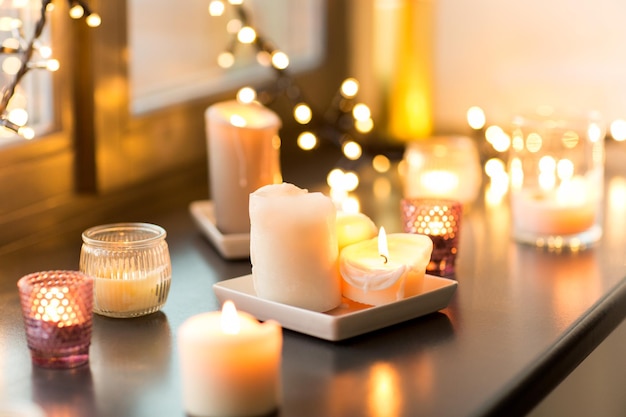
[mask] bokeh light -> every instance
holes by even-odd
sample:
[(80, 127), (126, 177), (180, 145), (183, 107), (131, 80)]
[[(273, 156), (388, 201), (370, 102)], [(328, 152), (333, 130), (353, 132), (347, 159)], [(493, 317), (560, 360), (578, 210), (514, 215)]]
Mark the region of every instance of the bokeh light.
[(84, 15), (84, 8), (79, 4), (75, 4), (70, 8), (69, 13), (70, 17), (74, 19), (79, 19), (83, 17)]
[(626, 140), (626, 120), (622, 119), (618, 119), (613, 121), (610, 125), (610, 133), (614, 140), (622, 142)]
[(299, 147), (304, 150), (311, 150), (315, 148), (318, 144), (318, 139), (313, 133), (308, 131), (305, 131), (300, 133), (297, 139), (297, 143)]
[(99, 14), (95, 13), (91, 13), (91, 14), (87, 16), (86, 21), (87, 25), (92, 28), (101, 26), (102, 20)]
[(372, 131), (374, 126), (374, 123), (372, 118), (367, 118), (369, 119), (361, 120), (355, 120), (355, 121), (354, 125), (356, 130), (361, 133), (368, 133)]
[(353, 141), (345, 141), (342, 146), (342, 151), (344, 155), (347, 159), (354, 160), (359, 159), (362, 155), (362, 148), (357, 142)]
[(276, 51), (271, 54), (271, 62), (273, 66), (277, 69), (282, 70), (286, 69), (289, 65), (290, 62), (288, 56), (284, 52), (278, 51)]
[(217, 60), (217, 62), (220, 67), (226, 69), (231, 67), (234, 65), (235, 59), (234, 55), (230, 52), (222, 52), (218, 55)]
[(247, 86), (240, 89), (237, 93), (237, 100), (242, 103), (251, 103), (255, 100), (257, 96), (256, 91), (252, 88)]
[(256, 32), (252, 27), (248, 26), (243, 26), (237, 33), (237, 37), (238, 41), (244, 44), (249, 44), (253, 43), (256, 39)]
[(294, 117), (297, 122), (301, 124), (306, 124), (310, 122), (312, 118), (312, 110), (306, 103), (300, 103), (295, 106), (293, 111)]
[(225, 6), (223, 2), (219, 0), (215, 0), (211, 1), (208, 8), (209, 12), (210, 15), (215, 17), (220, 16), (222, 16), (225, 10)]
[(353, 98), (357, 94), (359, 89), (359, 85), (357, 80), (353, 78), (347, 78), (349, 79), (344, 80), (341, 86), (341, 87), (340, 91), (342, 96), (346, 98)]
[(28, 112), (23, 108), (15, 108), (10, 111), (8, 115), (9, 120), (17, 125), (21, 126), (25, 125), (28, 121)]
[(373, 168), (376, 172), (383, 173), (388, 172), (391, 166), (391, 162), (390, 162), (389, 158), (384, 155), (379, 154), (375, 156), (372, 160), (372, 164)]
[(486, 121), (486, 117), (483, 109), (477, 106), (471, 106), (467, 111), (466, 115), (469, 126), (473, 129), (477, 130), (482, 129), (485, 125)]
[(371, 112), (368, 106), (362, 103), (357, 103), (354, 107), (352, 111), (353, 116), (356, 120), (363, 121), (367, 120), (371, 118)]

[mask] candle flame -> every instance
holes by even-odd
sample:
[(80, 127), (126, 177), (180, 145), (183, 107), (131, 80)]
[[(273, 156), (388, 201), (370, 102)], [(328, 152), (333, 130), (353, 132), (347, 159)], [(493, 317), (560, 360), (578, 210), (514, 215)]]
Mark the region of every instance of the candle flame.
[(228, 300), (223, 304), (221, 318), (221, 326), (223, 333), (228, 334), (238, 334), (240, 330), (240, 323), (239, 319), (235, 305), (232, 301)]
[(378, 237), (378, 249), (380, 256), (384, 258), (384, 263), (387, 263), (389, 256), (388, 248), (387, 237), (384, 227), (380, 227)]
[(428, 223), (428, 227), (430, 231), (429, 234), (436, 236), (438, 235), (442, 235), (446, 234), (448, 228), (446, 228), (444, 222), (443, 222), (438, 218), (436, 218), (436, 219)]
[(36, 319), (40, 319), (47, 322), (56, 324), (59, 327), (69, 326), (76, 322), (77, 316), (70, 301), (66, 295), (69, 290), (65, 287), (60, 288), (55, 287), (48, 289), (42, 289), (38, 297), (38, 302), (33, 310)]

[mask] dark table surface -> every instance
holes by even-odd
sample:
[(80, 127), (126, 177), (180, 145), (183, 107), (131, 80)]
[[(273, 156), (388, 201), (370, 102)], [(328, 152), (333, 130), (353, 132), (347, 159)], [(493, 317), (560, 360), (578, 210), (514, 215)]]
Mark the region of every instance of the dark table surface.
[[(588, 355), (626, 316), (626, 181), (621, 174), (608, 174), (603, 239), (595, 248), (577, 253), (551, 253), (511, 241), (508, 205), (486, 205), (482, 194), (464, 216), (457, 269), (458, 289), (449, 306), (439, 312), (340, 342), (329, 342), (284, 329), (282, 405), (276, 415), (305, 417), (310, 416), (447, 416), (522, 415), (544, 397)], [(211, 286), (216, 282), (250, 273), (250, 261), (224, 261), (194, 224), (188, 210), (190, 199), (173, 196), (167, 208), (156, 211), (146, 208), (144, 216), (127, 220), (156, 222), (167, 230), (173, 269), (172, 285), (169, 298), (162, 312), (136, 319), (112, 319), (95, 315), (89, 366), (69, 371), (49, 370), (32, 367), (26, 344), (15, 283), (21, 276), (41, 269), (77, 269), (81, 233), (66, 233), (0, 256), (0, 403), (35, 402), (50, 416), (183, 416), (183, 411), (175, 331), (189, 316), (220, 308)], [(399, 231), (398, 195), (393, 191), (388, 195), (387, 176), (365, 172), (360, 190), (362, 210), (389, 231)], [(203, 189), (191, 194), (203, 199)]]

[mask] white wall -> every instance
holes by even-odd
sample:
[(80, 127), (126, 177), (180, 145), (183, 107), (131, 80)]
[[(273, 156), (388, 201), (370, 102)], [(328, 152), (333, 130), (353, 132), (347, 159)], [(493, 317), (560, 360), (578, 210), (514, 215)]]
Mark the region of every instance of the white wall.
[[(542, 105), (550, 105), (560, 108), (588, 110), (599, 110), (610, 120), (620, 117), (626, 118), (626, 5), (623, 0), (529, 0), (521, 1), (499, 0), (432, 0), (435, 27), (433, 41), (434, 90), (433, 97), (435, 129), (447, 131), (466, 131), (465, 112), (471, 105), (479, 105), (484, 109), (489, 123), (506, 123), (512, 114)], [(373, 8), (382, 4), (389, 6), (402, 0), (351, 0), (355, 18), (351, 37), (370, 40), (376, 36), (376, 28), (371, 25)], [(365, 46), (354, 49), (353, 73), (360, 78), (365, 88), (375, 89), (377, 81), (369, 69), (376, 59)], [(370, 95), (367, 100), (375, 100), (377, 95)]]

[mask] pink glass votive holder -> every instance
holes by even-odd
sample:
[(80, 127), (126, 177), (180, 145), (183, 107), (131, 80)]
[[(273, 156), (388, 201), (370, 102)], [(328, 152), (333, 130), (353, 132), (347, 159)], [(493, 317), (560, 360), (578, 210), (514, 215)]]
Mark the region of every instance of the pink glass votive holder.
[(427, 273), (440, 276), (452, 276), (455, 272), (455, 263), (458, 250), (459, 235), (462, 215), (462, 205), (459, 201), (440, 199), (406, 198), (401, 201), (401, 214), (403, 231), (407, 233), (423, 234), (429, 236), (433, 242), (433, 250), (430, 261), (426, 269)]
[(45, 271), (32, 273), (21, 278), (17, 284), (19, 291), (28, 347), (34, 364), (46, 368), (73, 368), (87, 363), (89, 359), (89, 347), (91, 342), (93, 306), (93, 278), (77, 271)]

